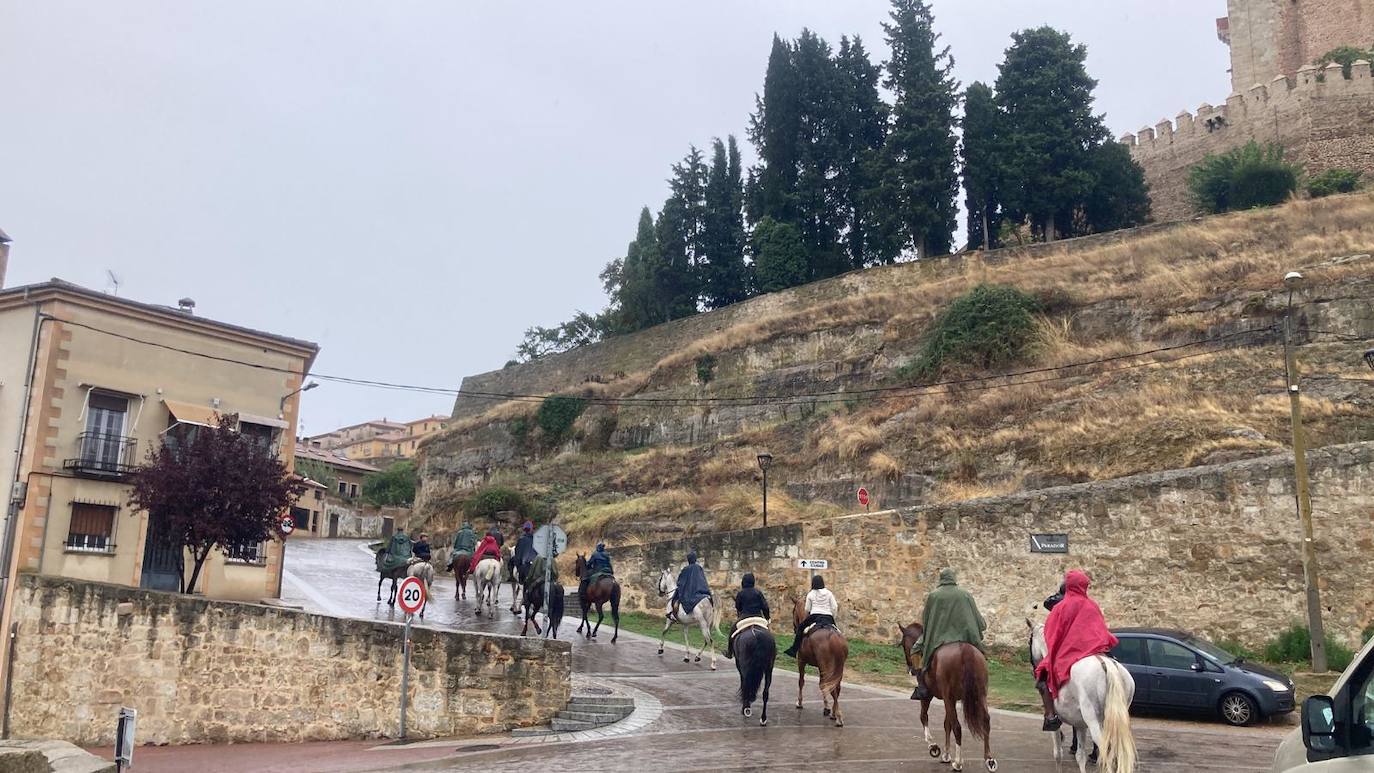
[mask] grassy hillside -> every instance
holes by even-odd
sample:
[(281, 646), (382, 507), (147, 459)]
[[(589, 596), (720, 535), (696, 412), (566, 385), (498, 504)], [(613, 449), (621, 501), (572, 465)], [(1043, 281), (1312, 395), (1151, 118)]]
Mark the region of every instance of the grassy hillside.
[[(1296, 296), (1310, 444), (1317, 446), (1374, 437), (1373, 389), (1359, 356), (1374, 328), (1374, 197), (1356, 194), (1213, 218), (1115, 240), (1040, 250), (1030, 257), (969, 256), (949, 264), (884, 268), (832, 280), (835, 292), (817, 292), (811, 305), (780, 304), (661, 355), (652, 367), (602, 383), (568, 384), (566, 392), (595, 399), (728, 399), (713, 404), (631, 403), (589, 406), (558, 443), (540, 435), (531, 402), (502, 403), (457, 424), (424, 445), (422, 509), (443, 526), (476, 485), (503, 482), (556, 507), (562, 522), (587, 541), (604, 534), (620, 541), (756, 524), (759, 510), (757, 452), (766, 448), (776, 459), (770, 474), (769, 522), (821, 517), (854, 509), (838, 495), (817, 495), (865, 484), (891, 501), (943, 501), (1234, 459), (1282, 450), (1288, 443), (1288, 402), (1283, 390), (1281, 350), (1272, 331), (1288, 302), (1280, 281), (1288, 270), (1303, 270), (1308, 286)], [(910, 373), (943, 309), (981, 283), (1015, 287), (1038, 301), (1031, 342), (1018, 359), (993, 369), (961, 364), (917, 377)], [(732, 402), (729, 398), (811, 395), (843, 391), (835, 396)], [(1181, 345), (1138, 359), (1125, 355)], [(653, 345), (652, 332), (634, 345)]]

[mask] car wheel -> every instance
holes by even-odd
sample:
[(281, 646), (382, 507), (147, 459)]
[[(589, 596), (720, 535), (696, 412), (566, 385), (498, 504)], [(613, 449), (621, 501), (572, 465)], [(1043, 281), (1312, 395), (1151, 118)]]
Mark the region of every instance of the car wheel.
[(1229, 724), (1235, 726), (1242, 726), (1247, 725), (1258, 719), (1258, 709), (1255, 701), (1243, 693), (1237, 692), (1231, 692), (1222, 697), (1219, 708), (1222, 718)]

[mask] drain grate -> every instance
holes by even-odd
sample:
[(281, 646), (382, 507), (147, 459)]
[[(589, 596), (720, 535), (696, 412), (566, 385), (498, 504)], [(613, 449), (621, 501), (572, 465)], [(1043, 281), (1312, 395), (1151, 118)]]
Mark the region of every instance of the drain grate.
[(454, 753), (466, 753), (495, 750), (502, 747), (498, 744), (477, 744), (460, 747), (454, 749)]
[(574, 698), (578, 697), (578, 694), (593, 695), (611, 695), (613, 691), (608, 688), (600, 687), (587, 687), (579, 690), (577, 694), (573, 695)]

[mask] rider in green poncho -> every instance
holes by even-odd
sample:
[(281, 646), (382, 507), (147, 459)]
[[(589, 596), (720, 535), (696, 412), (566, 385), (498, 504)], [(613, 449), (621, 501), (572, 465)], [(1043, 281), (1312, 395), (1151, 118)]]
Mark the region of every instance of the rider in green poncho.
[(477, 544), (477, 537), (470, 523), (464, 522), (461, 528), (455, 535), (453, 539), (448, 569), (451, 571), (462, 562), (469, 562)]
[(922, 622), (924, 630), (922, 641), (923, 647), (922, 668), (916, 673), (918, 686), (911, 699), (924, 701), (932, 696), (926, 685), (926, 673), (935, 651), (944, 644), (964, 642), (982, 648), (986, 623), (970, 593), (958, 586), (954, 569), (946, 568), (941, 571), (937, 588), (928, 595), (925, 604)]
[(384, 548), (377, 553), (377, 567), (380, 572), (390, 572), (408, 563), (413, 553), (411, 538), (403, 530), (398, 528)]

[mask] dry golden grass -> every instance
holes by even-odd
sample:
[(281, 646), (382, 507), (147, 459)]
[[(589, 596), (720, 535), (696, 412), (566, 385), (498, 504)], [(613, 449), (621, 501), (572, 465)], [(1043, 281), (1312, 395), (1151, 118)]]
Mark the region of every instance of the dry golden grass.
[(1003, 496), (1012, 493), (1021, 489), (1022, 483), (1019, 478), (1015, 478), (993, 483), (946, 481), (942, 481), (937, 485), (935, 495), (938, 501), (947, 502), (965, 501), (975, 499)]
[(841, 416), (836, 415), (830, 418), (825, 425), (816, 431), (815, 436), (818, 453), (823, 457), (830, 457), (845, 462), (852, 462), (873, 453), (882, 447), (882, 437), (878, 429), (865, 417)]

